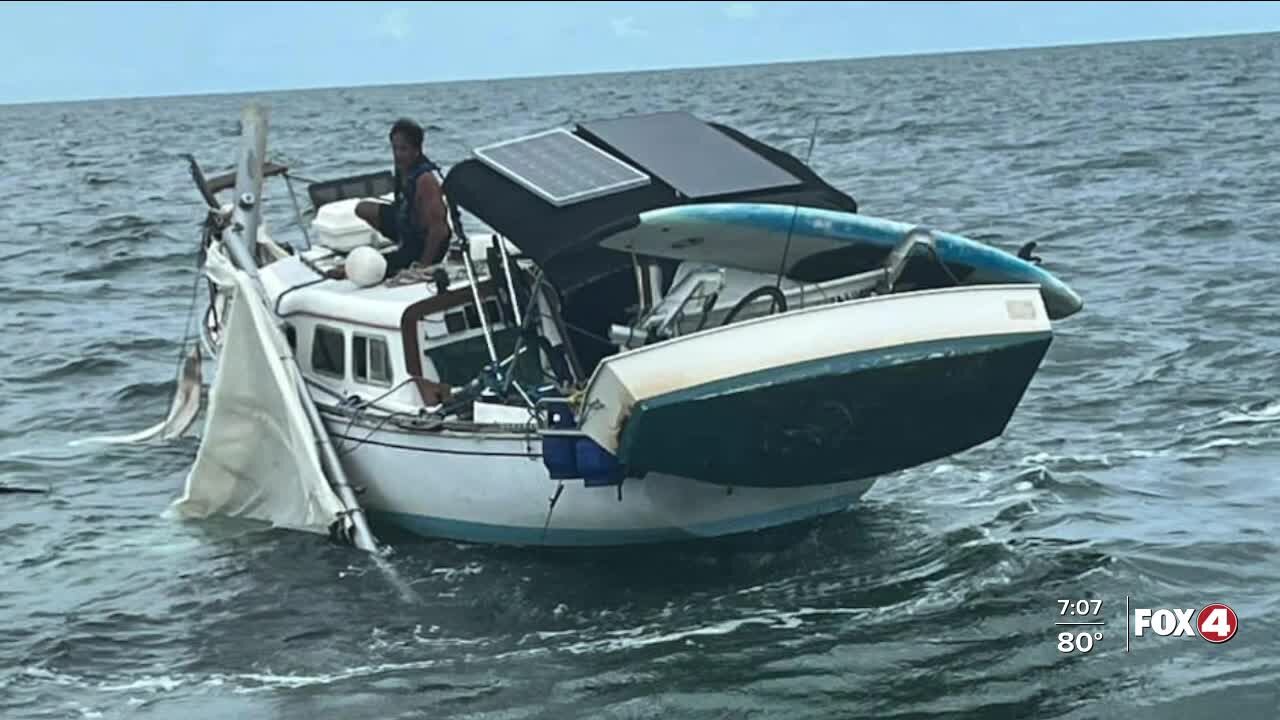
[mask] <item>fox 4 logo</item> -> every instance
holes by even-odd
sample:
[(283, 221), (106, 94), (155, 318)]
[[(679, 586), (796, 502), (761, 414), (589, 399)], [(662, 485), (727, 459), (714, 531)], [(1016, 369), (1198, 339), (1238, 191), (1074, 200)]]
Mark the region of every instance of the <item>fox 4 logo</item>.
[(1231, 608), (1221, 603), (1213, 603), (1202, 608), (1198, 613), (1192, 608), (1159, 609), (1134, 608), (1134, 637), (1145, 637), (1148, 632), (1163, 637), (1199, 637), (1209, 642), (1217, 644), (1224, 643), (1234, 637), (1238, 629), (1238, 618)]

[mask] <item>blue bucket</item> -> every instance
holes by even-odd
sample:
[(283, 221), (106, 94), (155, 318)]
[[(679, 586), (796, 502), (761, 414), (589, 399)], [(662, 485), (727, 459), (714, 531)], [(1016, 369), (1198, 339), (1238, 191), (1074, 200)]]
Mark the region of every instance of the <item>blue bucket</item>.
[(615, 457), (589, 438), (577, 438), (576, 443), (576, 464), (586, 487), (617, 485), (621, 483), (624, 477), (624, 470)]
[[(576, 446), (578, 438), (569, 436), (543, 436), (542, 441), (542, 454), (544, 465), (548, 470), (552, 479), (559, 480), (580, 478), (581, 474), (578, 468)], [(573, 412), (567, 403), (562, 401), (547, 402), (548, 424), (551, 429), (577, 429)]]

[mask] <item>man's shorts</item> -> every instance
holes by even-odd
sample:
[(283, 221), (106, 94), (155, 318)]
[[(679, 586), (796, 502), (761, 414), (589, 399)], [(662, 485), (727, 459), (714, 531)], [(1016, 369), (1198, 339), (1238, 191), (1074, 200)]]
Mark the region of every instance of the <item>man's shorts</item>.
[[(383, 203), (379, 209), (379, 220), (381, 234), (394, 242), (399, 242), (398, 212), (395, 205)], [(448, 254), (448, 242), (441, 244), (436, 255), (432, 260), (431, 264), (436, 264), (442, 262)]]
[(398, 215), (396, 206), (393, 204), (388, 204), (382, 203), (379, 209), (379, 227), (381, 234), (393, 241), (398, 241)]

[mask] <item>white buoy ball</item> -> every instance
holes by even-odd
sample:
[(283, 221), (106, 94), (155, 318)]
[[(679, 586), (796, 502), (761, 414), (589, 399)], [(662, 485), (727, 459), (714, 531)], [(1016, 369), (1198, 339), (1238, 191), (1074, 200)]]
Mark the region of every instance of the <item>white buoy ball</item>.
[(382, 282), (387, 267), (386, 258), (379, 252), (370, 246), (361, 246), (352, 250), (347, 256), (345, 263), (346, 276), (360, 287), (368, 287)]

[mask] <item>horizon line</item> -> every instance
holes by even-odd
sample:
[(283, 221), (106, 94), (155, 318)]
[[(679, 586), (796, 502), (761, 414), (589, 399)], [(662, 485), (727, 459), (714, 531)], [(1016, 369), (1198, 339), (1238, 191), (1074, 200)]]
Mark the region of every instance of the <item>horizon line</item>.
[(740, 63), (685, 66), (645, 67), (629, 69), (522, 75), (512, 75), (405, 82), (377, 83), (362, 85), (325, 85), (239, 90), (218, 90), (184, 93), (126, 96), (104, 96), (69, 99), (44, 99), (6, 103), (0, 101), (0, 107), (14, 107), (116, 101), (156, 100), (244, 95), (307, 92), (326, 90), (384, 88), (567, 78), (650, 73), (666, 73), (739, 68), (757, 68), (783, 65), (828, 63), (921, 57), (940, 57), (956, 55), (1062, 49), (1133, 44), (1250, 37), (1280, 34), (1280, 29), (1270, 30), (1193, 35), (1177, 35), (1142, 37), (1118, 40), (1075, 42), (1040, 45), (1014, 45), (952, 50), (937, 50), (869, 55), (857, 55), (837, 57), (819, 57)]

